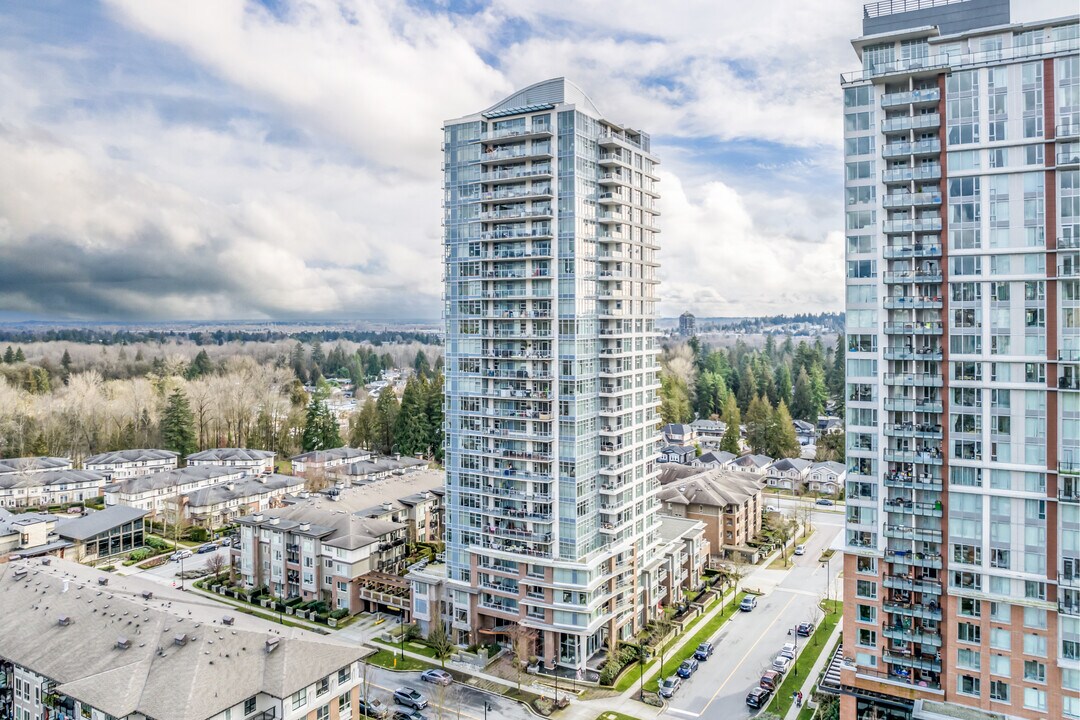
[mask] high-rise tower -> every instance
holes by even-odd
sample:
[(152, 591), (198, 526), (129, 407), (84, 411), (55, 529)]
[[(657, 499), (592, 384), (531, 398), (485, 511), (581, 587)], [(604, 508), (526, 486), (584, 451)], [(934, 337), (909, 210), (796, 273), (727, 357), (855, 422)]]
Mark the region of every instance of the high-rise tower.
[(884, 720), (949, 717), (982, 718), (974, 709), (1015, 718), (1080, 718), (1080, 331), (1080, 64), (1077, 16), (1012, 25), (1009, 0), (894, 0), (865, 6), (862, 37), (852, 42), (864, 68), (843, 77), (847, 265), (847, 496), (842, 718)]
[(489, 109), (444, 123), (444, 177), (446, 372), (446, 496), (447, 619), (456, 642), (504, 638), (517, 624), (537, 631), (536, 655), (566, 667), (581, 668), (602, 647), (633, 636), (657, 605), (659, 580), (649, 569), (657, 545), (658, 353), (655, 325), (657, 178), (648, 135), (607, 121), (581, 89), (559, 77), (520, 90)]

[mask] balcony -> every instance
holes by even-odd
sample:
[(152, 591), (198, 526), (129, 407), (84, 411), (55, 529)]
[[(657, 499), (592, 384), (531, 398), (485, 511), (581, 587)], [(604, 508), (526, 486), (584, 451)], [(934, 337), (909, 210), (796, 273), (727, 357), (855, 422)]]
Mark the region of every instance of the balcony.
[(943, 376), (939, 374), (923, 373), (884, 373), (884, 384), (888, 385), (903, 386), (936, 387), (942, 387), (943, 383)]
[(916, 502), (899, 498), (890, 498), (885, 501), (885, 511), (890, 512), (909, 514), (916, 516), (930, 517), (943, 518), (943, 507), (941, 502), (929, 503)]
[(1080, 137), (1080, 119), (1075, 119), (1071, 122), (1058, 124), (1055, 129), (1055, 137), (1059, 139), (1063, 138)]
[(884, 435), (891, 437), (925, 438), (934, 439), (941, 439), (943, 435), (941, 424), (918, 423), (920, 424), (908, 423), (902, 423), (900, 424), (888, 424), (884, 425)]
[(887, 234), (902, 234), (914, 232), (920, 233), (925, 232), (935, 232), (941, 230), (942, 224), (940, 217), (928, 217), (926, 218), (898, 219), (883, 221), (883, 232)]
[(1067, 168), (1080, 166), (1080, 148), (1072, 148), (1060, 151), (1056, 155), (1056, 164), (1058, 168)]
[(883, 279), (886, 284), (907, 284), (920, 283), (941, 284), (943, 277), (942, 272), (938, 270), (936, 271), (916, 271), (918, 272), (907, 271), (887, 272), (883, 274)]
[(882, 199), (883, 207), (887, 209), (899, 208), (917, 206), (917, 207), (940, 206), (942, 202), (942, 196), (940, 192), (903, 192), (901, 193), (893, 193), (885, 195)]
[(882, 96), (881, 103), (881, 107), (886, 109), (889, 108), (906, 106), (910, 105), (919, 107), (938, 103), (940, 99), (940, 91), (936, 88), (928, 88), (924, 89), (905, 92), (889, 93)]
[(942, 480), (937, 477), (924, 473), (914, 476), (908, 473), (895, 472), (885, 474), (884, 484), (888, 488), (894, 488), (942, 492), (943, 488)]
[(899, 245), (889, 245), (884, 248), (884, 257), (888, 259), (940, 257), (942, 253), (941, 247), (935, 244), (901, 244)]
[(552, 178), (552, 170), (550, 166), (545, 167), (535, 167), (527, 169), (499, 170), (481, 173), (480, 180), (483, 183), (497, 183), (514, 181), (519, 179), (536, 178)]
[(917, 567), (936, 569), (942, 569), (943, 563), (941, 555), (934, 553), (926, 553), (918, 552), (914, 553), (907, 551), (892, 551), (886, 550), (885, 555), (886, 562), (903, 565), (909, 565)]
[(883, 183), (891, 183), (908, 182), (922, 180), (936, 180), (941, 178), (941, 166), (937, 163), (929, 163), (913, 168), (896, 168), (884, 170), (882, 174)]
[(902, 361), (906, 360), (923, 361), (939, 361), (943, 359), (943, 352), (939, 349), (935, 349), (913, 350), (909, 347), (886, 347), (883, 352), (885, 360), (891, 360)]
[(925, 632), (908, 630), (901, 627), (891, 627), (885, 626), (882, 635), (888, 639), (904, 642), (912, 642), (933, 647), (941, 647), (942, 641), (940, 634)]
[(940, 621), (942, 618), (942, 612), (940, 608), (936, 603), (931, 605), (903, 604), (884, 603), (883, 610), (888, 613), (905, 617), (911, 617), (926, 620), (931, 620)]
[(505, 229), (483, 232), (479, 235), (481, 240), (512, 240), (538, 238), (552, 238), (552, 231), (550, 227), (527, 229)]
[(930, 129), (940, 127), (940, 114), (936, 113), (930, 113), (912, 116), (905, 116), (883, 119), (881, 123), (882, 133), (903, 132), (913, 130)]
[(548, 206), (547, 208), (506, 210), (483, 212), (478, 215), (479, 220), (487, 222), (499, 222), (516, 221), (537, 218), (548, 218), (552, 217), (552, 209)]
[(882, 157), (888, 159), (902, 157), (936, 154), (940, 153), (940, 140), (935, 138), (913, 142), (900, 142), (888, 143), (882, 146)]
[(609, 131), (602, 131), (598, 137), (598, 143), (602, 146), (623, 145), (638, 150), (643, 150), (641, 143), (637, 141), (633, 140), (626, 136)]
[(886, 538), (901, 539), (910, 539), (940, 543), (942, 538), (942, 534), (940, 530), (935, 530), (924, 528), (918, 528), (910, 526), (886, 524), (884, 527), (884, 534)]
[(899, 654), (900, 651), (894, 650), (884, 652), (884, 658), (887, 663), (922, 670), (933, 672), (941, 672), (941, 664), (940, 659), (933, 658), (926, 656), (917, 657), (911, 654)]
[(545, 184), (541, 185), (534, 185), (527, 189), (503, 190), (483, 192), (480, 196), (480, 200), (485, 201), (518, 200), (532, 198), (549, 198), (552, 194), (552, 189), (550, 184)]
[(884, 309), (941, 309), (943, 306), (943, 300), (941, 296), (886, 296), (884, 300)]

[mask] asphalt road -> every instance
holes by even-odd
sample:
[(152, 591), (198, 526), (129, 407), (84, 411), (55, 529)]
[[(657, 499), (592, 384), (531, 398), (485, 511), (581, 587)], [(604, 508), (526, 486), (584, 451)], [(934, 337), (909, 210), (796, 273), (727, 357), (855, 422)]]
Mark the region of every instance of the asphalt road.
[[(424, 682), (420, 678), (420, 672), (397, 672), (369, 665), (367, 672), (367, 694), (382, 701), (392, 713), (403, 706), (395, 706), (392, 697), (393, 690), (403, 686), (414, 688), (426, 697), (430, 705), (421, 714), (432, 720), (536, 720), (534, 716), (516, 702), (457, 683), (444, 687)], [(489, 707), (486, 717), (484, 709), (485, 701)]]
[[(831, 592), (839, 585), (834, 581), (841, 569), (841, 562), (832, 562), (826, 570), (818, 562), (821, 551), (829, 547), (842, 528), (843, 516), (830, 513), (815, 513), (812, 521), (815, 531), (808, 542), (806, 555), (791, 558), (794, 566), (788, 572), (760, 569), (746, 581), (750, 587), (769, 585), (771, 579), (776, 586), (759, 599), (758, 605), (751, 613), (738, 612), (713, 640), (716, 644), (716, 652), (689, 680), (685, 681), (663, 714), (670, 718), (700, 718), (736, 720), (753, 717), (756, 713), (745, 705), (745, 695), (758, 684), (759, 678), (785, 643), (795, 641), (794, 633), (788, 635), (789, 629), (803, 621), (820, 622), (821, 614), (816, 607), (832, 577)], [(799, 652), (807, 640), (799, 637)]]
[[(142, 571), (138, 573), (140, 577), (164, 584), (171, 585), (175, 583), (179, 586), (179, 579), (177, 575), (181, 570), (182, 564), (184, 572), (203, 568), (211, 557), (220, 556), (228, 565), (230, 548), (224, 547), (218, 549), (211, 553), (195, 553), (181, 562), (171, 561), (157, 567)], [(186, 580), (185, 585), (192, 581)]]

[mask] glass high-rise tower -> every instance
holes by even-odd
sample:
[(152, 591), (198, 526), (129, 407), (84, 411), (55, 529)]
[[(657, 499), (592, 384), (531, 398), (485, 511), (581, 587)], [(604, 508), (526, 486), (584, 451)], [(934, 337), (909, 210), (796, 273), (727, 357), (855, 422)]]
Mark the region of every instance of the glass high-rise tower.
[(658, 578), (649, 570), (657, 547), (658, 353), (655, 313), (657, 222), (656, 164), (648, 135), (607, 121), (581, 89), (560, 77), (525, 88), (485, 111), (444, 123), (445, 364), (447, 494), (446, 498), (447, 622), (457, 642), (505, 639), (517, 625), (535, 630), (537, 655), (568, 668), (581, 668), (604, 646), (632, 636), (656, 611)]
[(1080, 718), (1080, 238), (1080, 27), (1075, 16), (1030, 23), (1011, 23), (1009, 0), (894, 0), (864, 6), (863, 36), (852, 41), (864, 69), (843, 76), (847, 287), (847, 459), (842, 718), (900, 720), (951, 717)]

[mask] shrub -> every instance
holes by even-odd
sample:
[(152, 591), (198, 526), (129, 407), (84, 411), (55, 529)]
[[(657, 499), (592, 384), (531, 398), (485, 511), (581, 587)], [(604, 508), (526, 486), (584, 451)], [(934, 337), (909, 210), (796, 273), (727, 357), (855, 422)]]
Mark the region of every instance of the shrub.
[(329, 617), (336, 619), (341, 619), (347, 616), (349, 612), (347, 608), (340, 608), (329, 613)]
[(129, 560), (136, 562), (149, 558), (155, 553), (149, 548), (139, 548), (132, 551), (129, 555)]
[(609, 655), (601, 669), (599, 679), (600, 683), (604, 685), (612, 685), (623, 669), (638, 658), (638, 648), (630, 644), (623, 643), (618, 646), (616, 650)]
[(205, 528), (199, 527), (191, 527), (188, 533), (188, 537), (193, 541), (198, 542), (206, 542), (209, 538), (208, 532)]
[(150, 536), (145, 538), (145, 544), (151, 548), (161, 551), (170, 549), (171, 545), (167, 542), (159, 538)]

